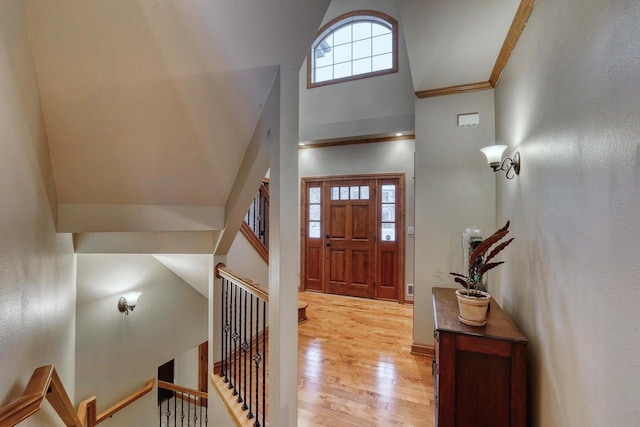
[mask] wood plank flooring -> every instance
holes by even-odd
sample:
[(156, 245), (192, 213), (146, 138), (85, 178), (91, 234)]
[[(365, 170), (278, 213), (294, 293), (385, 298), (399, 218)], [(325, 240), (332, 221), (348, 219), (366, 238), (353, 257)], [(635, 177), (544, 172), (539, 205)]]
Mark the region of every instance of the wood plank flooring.
[(308, 303), (307, 314), (308, 320), (299, 325), (298, 410), (298, 427), (334, 426), (415, 426), (426, 427), (434, 425), (433, 380), (431, 373), (431, 358), (410, 354), (412, 339), (412, 314), (413, 306), (381, 301), (306, 292), (299, 294), (299, 299)]
[[(307, 320), (299, 325), (298, 368), (298, 427), (404, 426), (429, 427), (434, 425), (433, 381), (430, 357), (409, 354), (412, 341), (412, 305), (401, 305), (397, 303), (309, 292), (299, 293), (299, 299), (308, 303)], [(251, 426), (254, 420), (248, 420), (220, 376), (211, 375), (212, 382), (238, 421), (238, 425)]]

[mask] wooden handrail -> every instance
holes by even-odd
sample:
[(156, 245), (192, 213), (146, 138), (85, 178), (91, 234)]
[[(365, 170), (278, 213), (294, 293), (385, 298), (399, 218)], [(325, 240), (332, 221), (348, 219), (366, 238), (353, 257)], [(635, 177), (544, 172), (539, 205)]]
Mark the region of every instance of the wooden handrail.
[(47, 365), (35, 369), (28, 383), (22, 396), (0, 409), (0, 425), (9, 427), (14, 426), (32, 415), (39, 410), (45, 397), (65, 424), (66, 426), (83, 427), (82, 423), (75, 412), (73, 406), (53, 365)]
[(203, 392), (178, 385), (160, 380), (158, 380), (158, 388), (191, 395), (199, 397), (201, 399), (208, 399), (208, 394), (205, 392)]
[(67, 427), (93, 427), (152, 390), (155, 379), (150, 379), (144, 387), (97, 416), (97, 398), (93, 396), (81, 402), (76, 413), (72, 403), (56, 370), (53, 365), (45, 365), (34, 370), (22, 396), (0, 409), (0, 427), (12, 427), (34, 414), (39, 410), (45, 397)]
[(223, 277), (233, 282), (233, 283), (265, 301), (269, 302), (269, 295), (268, 288), (260, 284), (254, 282), (250, 279), (242, 277), (234, 273), (223, 264), (221, 263), (215, 266), (215, 274), (217, 278)]
[(93, 396), (89, 398), (84, 400), (79, 404), (77, 413), (78, 417), (81, 421), (85, 427), (95, 427), (97, 423), (97, 397)]
[(152, 390), (156, 378), (153, 378), (148, 381), (144, 387), (138, 390), (98, 415), (96, 421), (96, 425), (102, 422), (138, 399)]

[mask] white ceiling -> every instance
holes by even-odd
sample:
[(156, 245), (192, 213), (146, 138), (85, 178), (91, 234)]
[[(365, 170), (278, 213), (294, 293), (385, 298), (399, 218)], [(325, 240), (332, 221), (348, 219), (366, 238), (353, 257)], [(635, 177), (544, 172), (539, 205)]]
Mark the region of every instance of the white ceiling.
[(398, 0), (406, 42), (414, 88), (415, 92), (465, 84), (488, 81), (490, 75), (519, 4), (520, 0)]

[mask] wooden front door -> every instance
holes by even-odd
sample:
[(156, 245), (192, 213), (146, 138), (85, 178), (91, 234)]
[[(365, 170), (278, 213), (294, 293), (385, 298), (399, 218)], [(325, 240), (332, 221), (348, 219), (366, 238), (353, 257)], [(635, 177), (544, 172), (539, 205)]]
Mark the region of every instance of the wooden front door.
[(325, 199), (327, 203), (325, 210), (325, 227), (326, 231), (324, 257), (324, 286), (325, 292), (336, 294), (371, 298), (375, 298), (374, 278), (376, 261), (375, 256), (375, 207), (372, 189), (376, 182), (372, 180), (349, 180), (351, 181), (329, 182), (325, 186)]
[(404, 261), (403, 239), (404, 219), (404, 175), (385, 174), (338, 178), (334, 177), (303, 179), (302, 192), (302, 235), (301, 280), (303, 289), (352, 296), (403, 301)]

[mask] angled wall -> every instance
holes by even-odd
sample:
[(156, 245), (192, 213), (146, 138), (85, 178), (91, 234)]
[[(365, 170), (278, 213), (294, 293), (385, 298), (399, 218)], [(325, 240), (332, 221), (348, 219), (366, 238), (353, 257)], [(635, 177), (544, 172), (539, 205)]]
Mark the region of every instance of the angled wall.
[[(67, 234), (55, 234), (55, 194), (53, 187), (48, 144), (42, 117), (39, 90), (33, 65), (23, 2), (16, 0), (0, 1), (0, 289), (0, 406), (4, 406), (20, 396), (34, 369), (43, 365), (54, 364), (70, 396), (74, 397), (75, 327), (75, 260), (71, 236)], [(37, 426), (53, 424), (56, 416), (47, 402), (43, 404), (44, 409), (20, 425)]]

